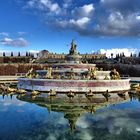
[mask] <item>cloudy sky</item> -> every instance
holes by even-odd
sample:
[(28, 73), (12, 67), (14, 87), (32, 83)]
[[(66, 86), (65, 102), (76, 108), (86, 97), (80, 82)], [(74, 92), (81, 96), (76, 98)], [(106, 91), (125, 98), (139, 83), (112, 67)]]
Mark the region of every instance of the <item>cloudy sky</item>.
[(68, 53), (70, 43), (72, 39), (75, 39), (78, 49), (82, 53), (90, 53), (95, 52), (101, 49), (102, 52), (113, 50), (121, 49), (128, 51), (129, 48), (132, 51), (139, 49), (140, 45), (140, 1), (138, 0), (1, 0), (0, 3), (0, 50), (20, 51), (35, 50), (41, 50), (46, 49), (52, 52), (62, 53), (63, 52)]

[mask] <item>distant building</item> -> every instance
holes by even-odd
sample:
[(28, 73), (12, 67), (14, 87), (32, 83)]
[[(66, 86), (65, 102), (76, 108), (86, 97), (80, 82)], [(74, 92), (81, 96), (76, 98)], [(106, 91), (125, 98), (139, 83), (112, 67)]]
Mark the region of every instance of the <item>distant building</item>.
[[(39, 52), (37, 60), (40, 62), (58, 62), (65, 61), (65, 58), (66, 54), (62, 53), (63, 54), (51, 53), (47, 50), (43, 50)], [(89, 54), (85, 53), (87, 54), (80, 54), (82, 57), (82, 61), (86, 61), (91, 62), (94, 60), (101, 59), (105, 59), (106, 57), (106, 55), (104, 54)]]
[(47, 50), (43, 50), (38, 53), (38, 58), (46, 57), (49, 53), (49, 51)]

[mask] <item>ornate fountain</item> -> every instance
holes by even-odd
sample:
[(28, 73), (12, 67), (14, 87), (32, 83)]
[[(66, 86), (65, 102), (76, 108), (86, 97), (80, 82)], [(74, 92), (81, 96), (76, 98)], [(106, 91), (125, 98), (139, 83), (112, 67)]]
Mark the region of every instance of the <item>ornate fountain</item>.
[(117, 91), (121, 92), (126, 91), (130, 89), (130, 82), (129, 84), (130, 79), (121, 79), (119, 74), (115, 69), (111, 71), (107, 71), (99, 70), (98, 69), (95, 64), (87, 64), (82, 63), (81, 59), (82, 57), (77, 51), (77, 47), (76, 43), (72, 40), (71, 45), (71, 47), (68, 55), (66, 55), (64, 63), (58, 63), (54, 64), (47, 69), (45, 70), (37, 70), (34, 72), (32, 68), (26, 75), (27, 76), (18, 79), (18, 89), (33, 90), (41, 91), (45, 92), (54, 91), (58, 93), (65, 93), (69, 92), (80, 93), (90, 92), (97, 93), (102, 93), (117, 92)]

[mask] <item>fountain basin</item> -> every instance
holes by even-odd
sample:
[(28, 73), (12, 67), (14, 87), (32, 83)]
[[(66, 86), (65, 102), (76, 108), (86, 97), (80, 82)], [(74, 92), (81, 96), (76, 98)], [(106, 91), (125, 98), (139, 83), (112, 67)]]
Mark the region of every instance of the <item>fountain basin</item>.
[(34, 79), (26, 78), (18, 78), (18, 88), (20, 89), (31, 90), (35, 90), (49, 92), (51, 89), (56, 91), (57, 92), (67, 92), (71, 91), (76, 92), (87, 92), (90, 90), (92, 90), (92, 92), (98, 92), (96, 93), (107, 92), (105, 91), (111, 92), (126, 91), (130, 89), (130, 82), (129, 84), (130, 79), (111, 80), (78, 80), (56, 79), (42, 79), (32, 78)]

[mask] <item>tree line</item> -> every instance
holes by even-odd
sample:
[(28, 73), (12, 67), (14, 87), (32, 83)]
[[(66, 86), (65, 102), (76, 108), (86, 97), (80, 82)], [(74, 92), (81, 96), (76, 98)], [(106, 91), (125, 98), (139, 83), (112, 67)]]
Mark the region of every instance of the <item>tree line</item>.
[[(13, 52), (10, 53), (10, 55), (6, 55), (6, 53), (4, 51), (2, 55), (3, 57), (6, 57), (6, 56), (11, 56), (11, 57), (14, 57), (14, 53)], [(34, 54), (30, 52), (26, 52), (26, 54), (24, 56), (26, 56), (26, 57), (34, 57)], [(18, 57), (21, 57), (21, 52), (18, 52), (18, 54), (17, 55)], [(23, 56), (23, 55), (22, 56)]]

